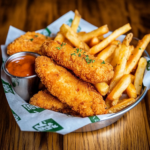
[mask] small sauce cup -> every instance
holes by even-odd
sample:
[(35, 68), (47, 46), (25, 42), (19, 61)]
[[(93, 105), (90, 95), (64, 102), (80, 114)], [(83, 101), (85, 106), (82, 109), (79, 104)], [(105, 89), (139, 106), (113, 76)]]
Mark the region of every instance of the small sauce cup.
[(37, 75), (35, 74), (30, 76), (22, 77), (15, 76), (9, 73), (9, 70), (8, 72), (7, 67), (8, 63), (9, 63), (13, 60), (20, 57), (28, 55), (33, 56), (36, 58), (36, 57), (40, 56), (39, 54), (31, 52), (18, 52), (20, 53), (16, 53), (8, 57), (8, 58), (4, 64), (4, 71), (10, 78), (12, 82), (13, 87), (16, 93), (27, 102), (29, 101), (30, 97), (32, 97), (38, 90), (39, 81), (40, 81)]

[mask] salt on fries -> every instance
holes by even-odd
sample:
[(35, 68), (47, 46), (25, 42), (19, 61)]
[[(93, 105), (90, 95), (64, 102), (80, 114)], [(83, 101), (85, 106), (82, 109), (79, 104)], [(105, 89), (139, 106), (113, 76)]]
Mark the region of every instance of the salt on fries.
[[(98, 83), (94, 85), (98, 92), (103, 96), (107, 96), (105, 102), (109, 113), (115, 113), (121, 110), (135, 102), (138, 95), (140, 95), (142, 87), (143, 76), (146, 66), (147, 62), (145, 58), (140, 58), (150, 41), (150, 34), (145, 35), (142, 40), (139, 41), (136, 47), (130, 44), (133, 37), (132, 33), (127, 34), (122, 43), (116, 39), (121, 35), (129, 31), (131, 27), (129, 23), (119, 28), (110, 34), (108, 37), (104, 38), (105, 33), (109, 32), (108, 26), (104, 25), (92, 31), (87, 33), (84, 31), (77, 33), (77, 29), (81, 18), (81, 16), (76, 9), (74, 18), (70, 27), (64, 23), (60, 28), (60, 30), (54, 40), (60, 42), (60, 43), (65, 42), (75, 47), (82, 48), (90, 54), (98, 58), (103, 60), (103, 63), (108, 62), (114, 67), (114, 76), (111, 81), (107, 83), (103, 82), (102, 83)], [(128, 99), (119, 100), (123, 93), (127, 93)]]

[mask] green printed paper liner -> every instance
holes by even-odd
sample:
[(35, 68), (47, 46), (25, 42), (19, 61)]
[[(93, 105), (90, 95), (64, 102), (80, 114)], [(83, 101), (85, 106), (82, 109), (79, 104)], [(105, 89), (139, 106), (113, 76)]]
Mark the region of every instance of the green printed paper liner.
[[(68, 133), (72, 132), (86, 125), (104, 120), (109, 117), (113, 115), (113, 114), (98, 115), (96, 116), (82, 118), (80, 117), (76, 117), (69, 115), (49, 110), (45, 110), (45, 109), (34, 106), (27, 103), (13, 90), (13, 85), (15, 84), (12, 84), (9, 77), (4, 73), (3, 68), (2, 66), (1, 68), (1, 79), (6, 97), (6, 98), (11, 109), (13, 115), (15, 119), (21, 130), (22, 131), (50, 132), (54, 132), (59, 133), (64, 135)], [(59, 30), (60, 26), (64, 23), (70, 25), (74, 17), (74, 12), (70, 11), (45, 28), (37, 31), (35, 31), (41, 33), (47, 36), (52, 36), (56, 35)], [(3, 65), (6, 60), (9, 57), (6, 53), (7, 45), (23, 34), (25, 33), (25, 32), (10, 26), (5, 44), (1, 46), (2, 56)], [(80, 31), (84, 31), (88, 32), (98, 28), (82, 19), (81, 20), (78, 28), (78, 32)], [(148, 90), (150, 87), (150, 83), (146, 82), (148, 77), (149, 81), (150, 81), (150, 59), (147, 57), (148, 62), (147, 69), (145, 72), (146, 79), (144, 76), (143, 84), (148, 87)], [(118, 38), (121, 42), (123, 40), (125, 36), (124, 37), (123, 35)], [(110, 32), (105, 35), (105, 37), (109, 35), (112, 32)]]

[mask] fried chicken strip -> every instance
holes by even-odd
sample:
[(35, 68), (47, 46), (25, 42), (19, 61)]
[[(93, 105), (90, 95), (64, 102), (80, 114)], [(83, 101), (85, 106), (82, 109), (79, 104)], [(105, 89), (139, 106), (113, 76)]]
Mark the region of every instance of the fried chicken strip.
[(77, 112), (83, 117), (91, 116), (95, 115), (104, 114), (106, 111), (105, 107), (106, 107), (105, 103), (102, 97), (95, 89), (91, 84), (84, 82), (76, 77), (72, 74), (69, 71), (53, 62), (53, 60), (45, 56), (40, 56), (36, 58), (35, 63), (35, 70), (41, 81), (45, 86), (50, 93), (59, 99), (62, 103), (66, 103), (71, 109)]
[(43, 90), (45, 91), (40, 91), (31, 98), (30, 99), (29, 103), (32, 105), (33, 105), (46, 109), (53, 110), (53, 111), (65, 113), (77, 116), (78, 114), (72, 110), (70, 109), (68, 105), (61, 102), (55, 97), (50, 94), (47, 90)]
[(110, 64), (103, 61), (93, 56), (88, 54), (82, 49), (77, 48), (73, 48), (69, 45), (65, 43), (59, 44), (59, 43), (55, 41), (51, 41), (49, 42), (45, 42), (42, 46), (42, 52), (46, 55), (54, 59), (57, 63), (58, 64), (65, 67), (66, 68), (72, 70), (75, 74), (75, 75), (79, 77), (83, 80), (90, 83), (94, 84), (102, 82), (106, 82), (113, 78), (114, 73), (113, 68)]
[(45, 41), (49, 41), (53, 38), (47, 37), (39, 33), (32, 32), (28, 32), (26, 33), (15, 40), (7, 46), (7, 54), (10, 55), (14, 54), (14, 53), (26, 51), (30, 52), (34, 52), (40, 54), (40, 55), (42, 54), (41, 51), (41, 46)]

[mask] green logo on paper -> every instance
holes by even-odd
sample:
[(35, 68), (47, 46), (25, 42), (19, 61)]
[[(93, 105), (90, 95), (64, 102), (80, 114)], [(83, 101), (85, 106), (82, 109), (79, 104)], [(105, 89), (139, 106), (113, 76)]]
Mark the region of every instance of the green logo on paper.
[(45, 109), (35, 106), (29, 104), (25, 104), (21, 106), (26, 109), (29, 113), (35, 113), (44, 111)]
[(147, 70), (150, 71), (150, 60), (148, 61), (147, 62)]
[[(71, 26), (73, 19), (71, 17), (67, 22), (66, 24), (70, 26)], [(81, 31), (81, 27), (79, 26), (78, 25), (77, 33)]]
[(51, 118), (46, 120), (39, 122), (41, 123), (37, 123), (37, 124), (33, 126), (34, 129), (38, 131), (46, 131), (55, 132), (63, 129), (63, 127), (61, 126)]
[(12, 112), (14, 117), (17, 122), (22, 119), (11, 109)]
[(14, 94), (14, 92), (11, 85), (3, 80), (1, 79), (3, 86), (5, 94), (6, 93), (10, 93)]
[(42, 34), (46, 36), (50, 36), (51, 35), (51, 31), (47, 28), (45, 28), (42, 32)]
[(12, 78), (12, 83), (13, 87), (19, 86), (19, 82), (17, 78)]
[(100, 119), (96, 116), (90, 116), (89, 118), (92, 123), (94, 123), (100, 121)]

